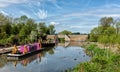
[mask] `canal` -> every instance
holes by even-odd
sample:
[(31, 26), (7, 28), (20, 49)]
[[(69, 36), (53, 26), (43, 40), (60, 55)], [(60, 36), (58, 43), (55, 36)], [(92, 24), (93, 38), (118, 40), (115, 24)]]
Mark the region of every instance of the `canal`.
[(79, 46), (71, 46), (73, 45), (69, 46), (70, 45), (66, 46), (57, 44), (59, 45), (56, 46), (51, 48), (47, 48), (47, 50), (46, 50), (34, 55), (19, 61), (8, 61), (6, 55), (4, 54), (5, 55), (0, 55), (0, 72), (63, 72), (68, 69), (71, 69), (77, 65), (77, 64), (91, 60), (90, 59), (90, 57), (86, 55), (85, 51), (84, 53), (84, 48), (83, 48)]

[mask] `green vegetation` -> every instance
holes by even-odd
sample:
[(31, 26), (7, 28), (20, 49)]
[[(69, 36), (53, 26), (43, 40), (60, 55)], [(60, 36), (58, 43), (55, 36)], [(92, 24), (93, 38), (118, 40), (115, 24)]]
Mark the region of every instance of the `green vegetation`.
[(59, 33), (60, 34), (67, 35), (71, 35), (73, 33), (71, 31), (65, 30)]
[[(100, 19), (100, 24), (99, 26), (94, 28), (95, 29), (92, 29), (90, 34), (89, 41), (96, 42), (103, 45), (104, 48), (102, 49), (96, 45), (94, 44), (89, 45), (85, 46), (86, 50), (86, 52), (90, 57), (91, 55), (91, 60), (88, 62), (82, 63), (76, 66), (72, 71), (75, 72), (120, 72), (120, 53), (119, 48), (120, 50), (120, 21), (119, 19), (115, 20), (111, 17), (105, 17)], [(111, 52), (109, 48), (115, 49), (113, 48), (117, 47), (118, 49), (118, 51), (116, 52)], [(108, 49), (105, 49), (105, 47), (108, 47)]]
[(59, 42), (61, 43), (65, 43), (65, 38), (58, 38)]
[(115, 54), (111, 52), (107, 49), (101, 49), (96, 45), (92, 44), (94, 45), (89, 45), (85, 47), (86, 49), (86, 53), (93, 58), (88, 62), (83, 63), (78, 65), (74, 68), (72, 72), (120, 72), (120, 55), (119, 54)]
[(90, 37), (90, 41), (94, 42), (98, 42), (106, 46), (106, 45), (111, 46), (118, 45), (119, 47), (120, 42), (119, 38), (120, 40), (120, 20), (116, 19), (118, 20), (115, 20), (111, 17), (103, 17), (105, 18), (101, 18), (100, 23), (101, 24), (97, 27), (95, 27), (92, 31), (91, 29)]
[(45, 38), (43, 37), (46, 36), (48, 34), (54, 34), (55, 32), (54, 26), (52, 25), (46, 26), (46, 24), (44, 23), (35, 23), (35, 21), (33, 19), (29, 18), (28, 17), (24, 15), (19, 18), (15, 18), (7, 16), (4, 15), (0, 13), (0, 45), (7, 45), (9, 46), (16, 43), (17, 44), (21, 44), (29, 42), (33, 42), (33, 41), (37, 40), (38, 36), (39, 37)]

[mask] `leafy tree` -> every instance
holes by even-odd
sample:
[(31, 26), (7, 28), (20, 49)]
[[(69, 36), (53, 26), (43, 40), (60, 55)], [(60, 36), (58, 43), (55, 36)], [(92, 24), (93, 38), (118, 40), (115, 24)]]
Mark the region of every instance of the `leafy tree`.
[(0, 14), (0, 25), (4, 25), (6, 21), (8, 21), (7, 17), (5, 16), (1, 13)]
[(25, 23), (27, 21), (28, 17), (25, 15), (24, 15), (20, 17), (21, 22)]
[(48, 30), (47, 25), (46, 27), (45, 23), (39, 23), (38, 27), (38, 31), (42, 34), (46, 34), (49, 33)]
[(99, 36), (103, 34), (101, 33), (105, 32), (103, 31), (103, 27), (101, 26), (97, 27), (95, 27), (95, 28), (91, 30), (90, 37), (90, 41), (97, 42)]
[[(19, 38), (20, 43), (23, 43), (29, 41), (31, 38), (31, 40), (34, 39), (33, 36), (34, 38), (35, 36), (35, 40), (37, 35), (37, 39), (39, 35), (40, 37), (45, 39), (46, 38), (46, 34), (53, 34), (55, 33), (55, 29), (53, 25), (49, 25), (48, 28), (44, 22), (43, 23), (39, 23), (38, 26), (33, 19), (29, 18), (25, 15), (22, 16), (18, 18), (14, 18), (9, 16), (6, 16), (1, 13), (0, 14), (0, 43), (8, 44), (6, 43), (9, 42), (13, 42), (10, 40), (13, 40), (13, 36), (14, 36), (16, 37), (17, 35), (17, 41)], [(32, 34), (32, 38), (31, 37)]]
[(3, 32), (1, 33), (0, 34), (0, 39), (5, 39), (9, 36), (5, 33), (7, 32)]
[(108, 35), (115, 34), (116, 33), (116, 29), (115, 28), (111, 26), (112, 27), (108, 27), (105, 31), (104, 29), (104, 34)]
[(58, 34), (68, 35), (72, 34), (72, 32), (67, 30), (65, 30), (61, 32)]
[(30, 35), (30, 39), (33, 43), (34, 40), (36, 40), (37, 34), (38, 36), (37, 31), (31, 31)]
[(116, 25), (116, 33), (119, 34), (120, 34), (120, 22), (117, 22)]
[(107, 27), (111, 26), (114, 22), (112, 17), (104, 17), (100, 19), (100, 25), (106, 28)]
[(49, 32), (49, 34), (55, 34), (55, 32), (54, 25), (50, 25), (48, 26)]
[(29, 35), (27, 28), (27, 26), (26, 26), (22, 27), (22, 29), (20, 31), (19, 36), (23, 36), (27, 37), (28, 33)]
[(11, 28), (12, 28), (10, 24), (8, 23), (7, 23), (3, 26), (3, 30), (6, 34), (10, 35), (11, 33)]
[(35, 24), (33, 19), (29, 19), (26, 21), (26, 25), (28, 33), (29, 35), (31, 32), (31, 31), (36, 29), (36, 24)]
[(19, 29), (17, 25), (13, 25), (12, 30), (13, 31), (11, 31), (13, 35), (15, 35), (19, 34)]

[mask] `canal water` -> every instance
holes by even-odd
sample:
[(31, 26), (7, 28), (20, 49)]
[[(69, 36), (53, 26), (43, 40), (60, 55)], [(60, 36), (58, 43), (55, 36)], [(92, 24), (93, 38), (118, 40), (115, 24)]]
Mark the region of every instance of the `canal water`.
[(83, 48), (79, 46), (67, 46), (67, 47), (60, 45), (50, 48), (46, 48), (48, 49), (46, 50), (34, 55), (19, 61), (8, 61), (6, 55), (0, 55), (0, 72), (63, 72), (68, 69), (71, 69), (77, 65), (77, 64), (85, 62), (90, 60), (90, 57), (86, 55), (85, 51), (84, 53), (84, 48)]

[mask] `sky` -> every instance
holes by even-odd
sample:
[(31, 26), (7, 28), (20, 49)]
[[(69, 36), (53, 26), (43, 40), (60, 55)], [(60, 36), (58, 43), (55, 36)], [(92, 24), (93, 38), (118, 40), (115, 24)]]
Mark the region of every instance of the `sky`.
[(64, 30), (68, 30), (74, 32), (86, 33), (90, 33), (90, 32), (93, 28), (98, 26), (100, 18), (104, 17), (108, 17), (119, 18), (120, 16), (120, 0), (0, 0), (0, 12), (4, 14), (5, 15), (11, 16), (15, 18), (20, 16), (25, 15), (28, 17), (33, 19), (37, 22), (44, 22), (48, 25), (52, 24), (53, 25), (55, 26), (56, 32), (56, 33), (60, 32)]

